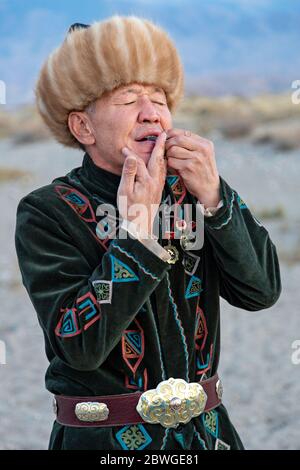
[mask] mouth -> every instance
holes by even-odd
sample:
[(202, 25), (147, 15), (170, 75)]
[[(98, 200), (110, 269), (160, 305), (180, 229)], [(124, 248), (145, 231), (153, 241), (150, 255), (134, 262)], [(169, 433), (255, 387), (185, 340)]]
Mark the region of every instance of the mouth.
[(158, 136), (156, 135), (148, 135), (150, 136), (145, 136), (145, 137), (137, 141), (140, 142), (147, 141), (151, 141), (156, 142)]
[(138, 144), (138, 148), (141, 150), (148, 151), (152, 151), (154, 147), (158, 136), (156, 135), (150, 135), (145, 137), (140, 140), (138, 140), (134, 141)]
[(138, 141), (137, 144), (138, 144), (138, 148), (148, 150), (152, 150), (154, 148), (155, 144), (155, 142), (153, 141)]

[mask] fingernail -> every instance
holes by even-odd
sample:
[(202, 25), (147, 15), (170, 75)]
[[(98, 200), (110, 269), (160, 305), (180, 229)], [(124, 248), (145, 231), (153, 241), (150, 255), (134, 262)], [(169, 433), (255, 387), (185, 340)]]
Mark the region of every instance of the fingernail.
[(132, 156), (127, 158), (126, 159), (125, 161), (126, 163), (129, 168), (133, 168), (134, 167), (136, 163), (136, 159)]

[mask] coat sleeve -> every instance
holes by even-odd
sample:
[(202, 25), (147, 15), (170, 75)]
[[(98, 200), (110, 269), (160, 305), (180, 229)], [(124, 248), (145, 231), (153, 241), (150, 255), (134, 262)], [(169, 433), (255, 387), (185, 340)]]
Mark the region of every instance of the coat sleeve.
[(23, 282), (37, 313), (39, 321), (48, 339), (55, 354), (65, 363), (77, 370), (92, 370), (98, 368), (121, 339), (123, 331), (128, 327), (142, 306), (164, 276), (170, 265), (158, 257), (132, 236), (125, 239), (118, 238), (111, 241), (108, 250), (100, 256), (98, 262), (91, 267), (86, 257), (75, 244), (72, 236), (66, 232), (49, 208), (43, 206), (40, 200), (31, 193), (19, 203), (15, 237), (17, 254)]
[(281, 291), (280, 269), (276, 249), (267, 231), (251, 213), (248, 207), (236, 192), (220, 176), (220, 192), (224, 205), (211, 217), (205, 217), (205, 236), (211, 245), (219, 274), (220, 288), (220, 295), (232, 305), (246, 310), (253, 311), (271, 307), (279, 298)]

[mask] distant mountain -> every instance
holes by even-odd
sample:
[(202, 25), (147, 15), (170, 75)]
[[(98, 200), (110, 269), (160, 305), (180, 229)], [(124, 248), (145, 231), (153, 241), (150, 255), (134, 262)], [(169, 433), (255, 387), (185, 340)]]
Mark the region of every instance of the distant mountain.
[(222, 0), (207, 2), (181, 2), (187, 5), (183, 10), (177, 1), (170, 16), (164, 9), (161, 19), (175, 40), (181, 54), (186, 73), (186, 93), (207, 93), (213, 95), (232, 93), (247, 95), (265, 92), (277, 92), (290, 89), (292, 80), (300, 79), (300, 56), (299, 52), (300, 34), (300, 3), (296, 1), (257, 1), (253, 0), (245, 1)]
[(0, 80), (6, 81), (8, 105), (31, 101), (33, 97), (33, 87), (41, 65), (46, 57), (61, 41), (71, 23), (78, 21), (87, 23), (116, 14), (126, 15), (133, 14), (150, 19), (165, 28), (177, 46), (184, 65), (186, 77), (186, 94), (205, 94), (214, 95), (229, 94), (252, 95), (256, 93), (290, 90), (292, 81), (300, 78), (300, 31), (300, 3), (296, 0), (120, 0), (101, 0), (98, 10), (94, 0), (85, 0), (84, 5), (78, 0), (60, 2), (51, 0), (38, 1), (0, 0)]

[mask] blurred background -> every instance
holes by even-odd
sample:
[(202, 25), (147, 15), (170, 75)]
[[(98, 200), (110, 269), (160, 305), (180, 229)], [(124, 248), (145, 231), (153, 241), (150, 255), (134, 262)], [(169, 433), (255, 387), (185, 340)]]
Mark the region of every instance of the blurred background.
[(1, 307), (0, 342), (0, 449), (47, 449), (53, 419), (51, 397), (44, 388), (44, 374), (47, 366), (42, 335), (34, 310), (22, 285), (14, 247), (15, 214), (18, 202), (24, 195), (81, 164), (83, 153), (64, 148), (53, 141), (37, 115), (34, 105), (34, 86), (41, 65), (51, 51), (61, 43), (70, 25), (75, 22), (89, 23), (115, 14), (138, 15), (155, 21), (168, 31), (180, 53), (186, 72), (185, 99), (174, 117), (174, 127), (188, 129), (214, 141), (219, 172), (232, 187), (236, 189), (255, 215), (268, 230), (280, 256), (283, 291), (278, 303), (270, 309), (251, 313), (232, 307), (222, 300), (222, 351), (219, 371), (224, 381), (224, 403), (247, 449), (300, 449), (300, 365), (293, 363), (293, 341), (300, 339), (299, 307), (300, 301), (300, 216), (299, 193), (300, 158), (300, 95), (297, 90), (300, 86), (300, 3), (292, 0), (191, 0), (73, 1), (63, 0), (0, 0), (0, 194), (3, 216), (0, 232), (0, 289)]

